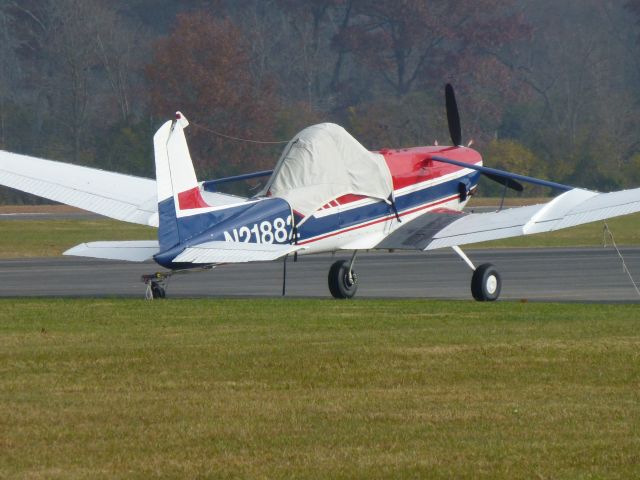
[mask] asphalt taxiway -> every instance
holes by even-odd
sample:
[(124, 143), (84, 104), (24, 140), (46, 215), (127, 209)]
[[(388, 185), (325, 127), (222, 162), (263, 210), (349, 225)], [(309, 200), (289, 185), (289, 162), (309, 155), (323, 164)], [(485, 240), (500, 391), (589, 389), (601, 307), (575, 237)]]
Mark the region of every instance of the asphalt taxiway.
[[(628, 302), (639, 302), (640, 298), (614, 249), (608, 248), (536, 249), (503, 249), (469, 250), (468, 254), (475, 264), (492, 263), (498, 268), (503, 280), (501, 300)], [(155, 272), (159, 268), (152, 262), (137, 264), (68, 257), (51, 258), (0, 259), (0, 297), (52, 296), (57, 297), (144, 297), (145, 287), (140, 280), (141, 275)], [(358, 298), (394, 298), (470, 299), (470, 285), (471, 271), (462, 260), (449, 250), (425, 253), (383, 252), (359, 254), (355, 266), (359, 283)], [(168, 297), (279, 297), (282, 290), (283, 262), (279, 262), (221, 266), (209, 271), (171, 277), (167, 290)], [(328, 297), (327, 273), (332, 261), (350, 256), (346, 254), (301, 256), (296, 264), (290, 258), (287, 264), (287, 297)], [(622, 248), (627, 268), (640, 280), (640, 248)]]

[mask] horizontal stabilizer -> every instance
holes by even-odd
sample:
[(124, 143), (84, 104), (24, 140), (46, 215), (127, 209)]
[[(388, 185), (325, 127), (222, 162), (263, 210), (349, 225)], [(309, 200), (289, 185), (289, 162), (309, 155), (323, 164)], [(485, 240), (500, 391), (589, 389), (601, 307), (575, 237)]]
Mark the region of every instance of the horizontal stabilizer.
[(173, 260), (176, 263), (190, 263), (203, 264), (226, 263), (242, 263), (260, 261), (271, 261), (305, 248), (295, 245), (265, 244), (246, 243), (219, 241), (214, 241), (187, 248)]
[(151, 259), (159, 250), (158, 242), (154, 240), (144, 241), (100, 241), (80, 244), (64, 252), (64, 255), (77, 256), (113, 260), (120, 260), (136, 262), (142, 262)]

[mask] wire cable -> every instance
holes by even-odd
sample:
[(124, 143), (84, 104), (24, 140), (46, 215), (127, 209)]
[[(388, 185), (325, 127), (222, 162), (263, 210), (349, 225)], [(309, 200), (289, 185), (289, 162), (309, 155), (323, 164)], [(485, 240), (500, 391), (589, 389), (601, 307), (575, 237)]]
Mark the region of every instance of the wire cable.
[(612, 244), (621, 260), (623, 268), (623, 272), (626, 272), (639, 297), (640, 295), (640, 290), (631, 273), (625, 261), (623, 256), (616, 243), (612, 232), (610, 230), (607, 223), (604, 221), (603, 236), (603, 247), (607, 246), (606, 238), (607, 234), (611, 240)]
[(220, 137), (231, 140), (249, 143), (269, 145), (280, 144), (286, 144), (290, 141), (262, 141), (242, 138), (224, 134), (204, 126), (195, 123), (190, 121), (191, 125), (197, 128), (208, 132)]

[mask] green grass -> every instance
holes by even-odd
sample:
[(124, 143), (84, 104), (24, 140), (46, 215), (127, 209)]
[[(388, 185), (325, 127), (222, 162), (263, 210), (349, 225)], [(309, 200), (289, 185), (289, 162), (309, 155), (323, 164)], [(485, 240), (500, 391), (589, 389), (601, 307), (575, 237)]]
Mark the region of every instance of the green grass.
[(0, 258), (39, 257), (60, 255), (66, 250), (82, 242), (105, 240), (141, 240), (157, 238), (157, 232), (155, 228), (105, 219), (98, 218), (94, 220), (48, 220), (12, 220), (0, 221)]
[[(517, 237), (507, 239), (481, 243), (473, 245), (473, 248), (495, 248), (499, 247), (512, 248), (555, 247), (578, 247), (601, 246), (603, 242), (603, 234), (604, 222), (596, 222), (554, 232)], [(618, 245), (640, 245), (640, 214), (633, 214), (607, 220), (606, 222)], [(612, 244), (607, 235), (607, 244)]]
[(0, 300), (0, 478), (521, 478), (636, 478), (640, 477), (640, 312), (637, 305), (572, 305), (414, 301), (244, 300), (178, 300), (154, 302), (107, 300)]

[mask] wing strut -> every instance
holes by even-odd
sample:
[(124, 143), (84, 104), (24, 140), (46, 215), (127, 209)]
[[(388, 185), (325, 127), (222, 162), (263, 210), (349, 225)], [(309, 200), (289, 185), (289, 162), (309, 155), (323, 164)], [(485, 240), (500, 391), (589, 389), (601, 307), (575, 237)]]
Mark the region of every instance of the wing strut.
[(473, 271), (477, 270), (475, 266), (469, 258), (462, 250), (459, 246), (452, 246), (453, 251), (460, 256), (465, 263), (470, 267), (472, 271)]
[[(518, 183), (516, 182), (510, 182), (510, 180), (518, 180), (527, 183), (544, 186), (564, 191), (573, 190), (575, 187), (570, 186), (536, 178), (512, 173), (496, 169), (467, 163), (440, 156), (435, 155), (428, 157), (428, 158), (434, 161), (445, 163), (475, 170), (482, 173), (490, 178), (494, 177), (506, 179), (505, 182), (498, 181), (511, 187), (511, 183)], [(518, 191), (522, 189), (514, 188)]]
[(261, 171), (245, 174), (205, 181), (202, 184), (204, 190), (211, 192), (216, 192), (216, 186), (221, 184), (237, 182), (250, 179), (263, 177), (271, 175), (273, 172), (273, 170), (264, 170), (266, 171)]

